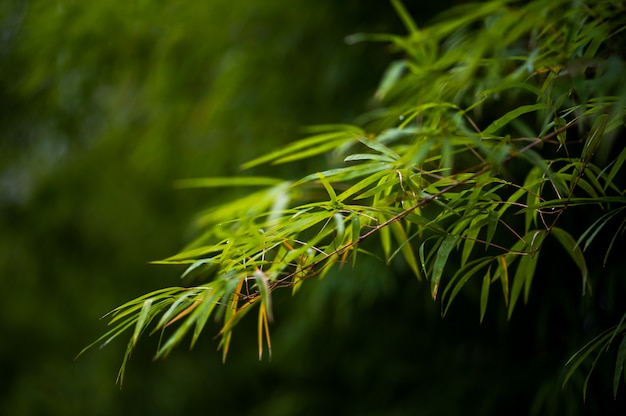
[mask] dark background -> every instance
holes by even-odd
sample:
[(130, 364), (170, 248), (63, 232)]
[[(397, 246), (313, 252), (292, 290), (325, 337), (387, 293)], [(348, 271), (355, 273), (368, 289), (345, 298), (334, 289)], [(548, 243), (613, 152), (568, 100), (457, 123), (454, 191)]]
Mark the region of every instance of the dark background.
[[(591, 381), (586, 405), (580, 389), (585, 373), (561, 391), (564, 361), (577, 349), (607, 326), (617, 323), (616, 308), (622, 300), (624, 260), (615, 254), (606, 269), (593, 268), (600, 295), (581, 299), (578, 273), (558, 246), (549, 248), (542, 256), (529, 305), (520, 308), (508, 323), (503, 305), (493, 300), (484, 323), (479, 325), (478, 298), (469, 288), (442, 320), (441, 305), (430, 300), (427, 285), (417, 283), (401, 262), (388, 267), (367, 258), (357, 269), (338, 269), (320, 282), (310, 282), (293, 298), (287, 290), (276, 295), (272, 362), (258, 362), (254, 322), (244, 321), (236, 332), (227, 363), (222, 365), (213, 326), (193, 351), (180, 348), (165, 361), (151, 362), (157, 339), (145, 338), (133, 355), (122, 391), (114, 384), (125, 346), (124, 339), (74, 360), (77, 353), (107, 329), (101, 315), (129, 299), (155, 289), (178, 284), (179, 269), (147, 264), (174, 254), (195, 236), (193, 216), (205, 207), (235, 195), (225, 190), (177, 190), (173, 185), (178, 178), (237, 175), (241, 163), (299, 137), (301, 125), (350, 122), (369, 107), (380, 75), (395, 55), (384, 44), (346, 44), (343, 37), (360, 31), (404, 33), (401, 23), (388, 1), (276, 0), (214, 1), (4, 1), (0, 3), (0, 326), (0, 413), (9, 415), (214, 414), (386, 414), (615, 414), (624, 397), (623, 386), (616, 403), (611, 391), (614, 350), (601, 359)], [(420, 25), (456, 2), (405, 2)], [(248, 172), (295, 177), (308, 173), (305, 163)], [(602, 246), (590, 258), (602, 259)]]

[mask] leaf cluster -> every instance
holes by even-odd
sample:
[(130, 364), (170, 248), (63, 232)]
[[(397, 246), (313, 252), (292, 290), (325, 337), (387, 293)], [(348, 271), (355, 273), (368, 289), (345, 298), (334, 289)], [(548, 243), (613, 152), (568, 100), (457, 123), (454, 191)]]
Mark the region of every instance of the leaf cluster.
[[(400, 58), (390, 64), (375, 94), (378, 108), (362, 116), (356, 125), (325, 125), (307, 129), (308, 136), (243, 165), (295, 163), (321, 154), (329, 155), (331, 165), (293, 181), (262, 177), (190, 179), (180, 184), (187, 187), (243, 186), (252, 190), (246, 196), (206, 210), (197, 219), (203, 233), (182, 252), (159, 263), (188, 265), (182, 277), (189, 285), (154, 291), (120, 306), (111, 313), (112, 329), (96, 342), (109, 342), (127, 330), (132, 331), (120, 376), (139, 337), (148, 330), (161, 333), (162, 340), (155, 357), (164, 357), (189, 334), (192, 347), (211, 316), (221, 322), (220, 346), (226, 358), (234, 328), (243, 316), (256, 307), (258, 318), (258, 351), (261, 358), (265, 345), (271, 351), (269, 324), (272, 320), (272, 292), (284, 286), (295, 292), (308, 278), (325, 276), (333, 265), (357, 264), (361, 256), (379, 256), (388, 263), (402, 257), (417, 279), (429, 281), (432, 298), (441, 300), (444, 315), (469, 281), (480, 282), (480, 320), (484, 319), (491, 297), (497, 292), (503, 297), (509, 319), (518, 303), (528, 301), (544, 244), (551, 239), (560, 245), (580, 272), (581, 294), (593, 291), (585, 252), (604, 228), (616, 229), (606, 249), (605, 263), (626, 226), (626, 191), (623, 180), (626, 147), (617, 140), (623, 134), (626, 111), (626, 87), (621, 76), (624, 70), (624, 7), (619, 2), (547, 0), (527, 2), (493, 1), (456, 8), (438, 17), (428, 26), (420, 29), (398, 0), (391, 1), (409, 33), (353, 35), (349, 40), (386, 42)], [(577, 207), (595, 207), (602, 212), (578, 238), (562, 222)], [(592, 351), (626, 331), (622, 323), (594, 341), (572, 360), (569, 376)], [(379, 253), (364, 249), (365, 240), (376, 239)], [(623, 367), (626, 336), (618, 351), (618, 367)]]

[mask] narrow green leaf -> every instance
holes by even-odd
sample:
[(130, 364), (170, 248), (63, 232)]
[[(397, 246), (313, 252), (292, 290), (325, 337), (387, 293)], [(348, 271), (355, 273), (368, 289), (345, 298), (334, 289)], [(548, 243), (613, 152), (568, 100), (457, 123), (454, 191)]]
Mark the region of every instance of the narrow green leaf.
[(482, 323), (487, 307), (489, 293), (489, 289), (491, 281), (490, 269), (488, 269), (487, 273), (484, 275), (482, 284), (480, 302), (480, 322)]
[(343, 240), (345, 233), (345, 226), (344, 219), (341, 213), (337, 212), (333, 214), (335, 226), (335, 247), (337, 248), (343, 244)]
[(338, 201), (337, 196), (333, 188), (326, 178), (325, 178), (323, 174), (318, 172), (317, 174), (320, 182), (324, 187), (329, 195), (330, 198), (333, 205), (338, 204)]
[[(391, 246), (391, 236), (390, 231), (388, 227), (382, 227), (379, 231), (380, 238), (382, 249), (383, 247), (383, 252), (385, 256), (385, 260), (388, 262), (390, 260)], [(384, 223), (386, 220), (383, 215), (378, 215), (379, 223)]]
[(393, 161), (400, 159), (400, 155), (399, 155), (394, 151), (388, 147), (378, 141), (364, 138), (360, 138), (359, 141), (366, 146), (388, 157)]
[(447, 262), (450, 253), (457, 241), (459, 237), (458, 235), (450, 235), (445, 238), (442, 242), (437, 252), (433, 268), (433, 273), (431, 281), (431, 294), (434, 300), (436, 299), (441, 277), (442, 277), (443, 270)]
[[(626, 334), (622, 339), (622, 340), (618, 348), (618, 350), (615, 367), (613, 382), (613, 388), (614, 398), (617, 399), (617, 393), (620, 381), (620, 377), (622, 373), (625, 361), (626, 361)], [(626, 380), (626, 373), (625, 378)]]
[(343, 201), (356, 195), (361, 191), (367, 188), (382, 177), (388, 175), (388, 171), (380, 171), (368, 176), (351, 186), (345, 191), (338, 195), (338, 200), (343, 202)]
[(538, 104), (526, 105), (520, 106), (509, 112), (504, 115), (496, 120), (483, 131), (484, 136), (490, 136), (513, 120), (519, 117), (524, 114), (550, 108), (548, 104), (542, 103), (536, 103)]
[(603, 267), (606, 267), (606, 264), (610, 253), (619, 235), (623, 234), (624, 230), (626, 230), (626, 219), (624, 219), (624, 220), (617, 230), (614, 234), (610, 242), (608, 247), (607, 247), (605, 255), (603, 259)]
[(451, 278), (446, 286), (442, 296), (442, 303), (445, 303), (444, 316), (446, 315), (448, 310), (451, 306), (453, 301), (460, 291), (471, 277), (473, 276), (482, 269), (488, 266), (494, 259), (487, 257), (485, 258), (479, 258), (468, 262), (466, 266), (459, 269)]
[(265, 310), (266, 316), (269, 321), (273, 321), (272, 304), (271, 292), (270, 290), (268, 277), (259, 269), (254, 270), (254, 276), (256, 283), (258, 289), (261, 297), (261, 305)]
[(305, 138), (294, 142), (282, 148), (243, 164), (241, 168), (246, 169), (262, 164), (273, 161), (275, 162), (279, 160), (285, 161), (285, 159), (294, 160), (298, 158), (306, 157), (322, 153), (346, 141), (351, 140), (363, 134), (363, 131), (359, 128), (351, 126), (339, 126), (342, 130), (324, 133)]
[(606, 182), (604, 188), (605, 191), (611, 184), (625, 162), (626, 160), (626, 146), (620, 153), (613, 163), (613, 165), (606, 178)]
[(581, 249), (576, 243), (576, 242), (570, 234), (564, 230), (554, 226), (551, 230), (552, 235), (554, 235), (566, 251), (572, 258), (580, 270), (582, 277), (582, 293), (585, 294), (585, 289), (587, 285), (588, 271), (585, 259)]
[(486, 241), (485, 250), (488, 248), (495, 234), (499, 220), (499, 214), (494, 210), (488, 210), (488, 225)]
[[(331, 178), (334, 182), (341, 181), (346, 181), (370, 175), (384, 170), (386, 175), (389, 169), (393, 167), (391, 164), (378, 163), (374, 164), (365, 163), (359, 165), (340, 168), (335, 168), (320, 172), (327, 180)], [(295, 183), (296, 186), (306, 182), (314, 180), (319, 178), (318, 174), (314, 173), (306, 176)]]
[(545, 231), (541, 230), (542, 231), (536, 231), (532, 239), (528, 254), (522, 256), (517, 267), (516, 272), (513, 278), (513, 283), (511, 289), (508, 307), (508, 319), (510, 319), (516, 303), (523, 288), (524, 288), (524, 301), (527, 302), (529, 293), (539, 256), (538, 246), (541, 244)]
[[(583, 248), (583, 252), (588, 248), (597, 235), (603, 228), (614, 216), (619, 214), (621, 211), (626, 210), (626, 206), (624, 206), (608, 212), (602, 216), (597, 220), (581, 235), (576, 244), (579, 245), (586, 239), (586, 242)], [(587, 237), (588, 234), (590, 234), (588, 238)]]
[(199, 178), (184, 179), (175, 182), (176, 187), (181, 188), (199, 188), (222, 187), (247, 186), (273, 186), (284, 182), (283, 180), (269, 177), (253, 176), (244, 176), (242, 177), (221, 177)]
[(353, 154), (348, 156), (344, 158), (344, 162), (355, 161), (361, 161), (365, 160), (369, 161), (392, 162), (394, 162), (394, 160), (387, 156), (383, 155), (367, 153), (365, 154)]
[(412, 246), (410, 243), (410, 239), (407, 235), (405, 230), (399, 222), (393, 222), (390, 226), (393, 233), (399, 245), (399, 249), (402, 253), (407, 263), (419, 281), (423, 279), (422, 278)]
[(111, 342), (121, 334), (131, 327), (136, 323), (137, 317), (135, 316), (131, 316), (108, 331), (93, 342), (84, 348), (77, 354), (76, 359), (82, 355), (89, 349), (102, 342), (103, 342), (100, 346), (100, 350)]
[(581, 160), (586, 161), (590, 159), (596, 151), (603, 136), (607, 126), (610, 117), (606, 114), (601, 114), (595, 121), (591, 128), (584, 145), (583, 150), (581, 154)]
[(116, 383), (120, 385), (120, 389), (123, 385), (125, 371), (128, 360), (130, 358), (133, 348), (132, 342), (130, 341), (129, 341), (123, 357), (123, 360), (117, 376)]
[(141, 309), (135, 328), (134, 332), (131, 338), (132, 347), (134, 348), (141, 333), (151, 308), (152, 304), (152, 298), (145, 300)]
[(578, 368), (586, 359), (591, 353), (599, 348), (602, 348), (611, 336), (611, 331), (605, 331), (599, 335), (589, 342), (569, 358), (565, 365), (570, 367), (564, 378), (562, 386), (564, 386)]
[(500, 278), (503, 290), (503, 294), (506, 306), (508, 307), (509, 299), (509, 283), (508, 266), (506, 256), (502, 255), (503, 256), (498, 256), (498, 265), (497, 274)]
[(190, 298), (197, 295), (197, 291), (190, 291), (181, 295), (173, 302), (165, 313), (164, 313), (152, 332), (156, 331), (166, 325), (170, 319), (174, 316), (174, 314), (179, 312), (187, 306), (180, 308), (181, 304)]
[(381, 80), (375, 93), (375, 99), (382, 100), (386, 97), (390, 90), (392, 90), (405, 71), (407, 65), (405, 60), (398, 60), (390, 63), (383, 74)]
[(313, 147), (306, 149), (301, 150), (297, 152), (290, 152), (281, 157), (277, 158), (271, 162), (274, 164), (282, 164), (290, 162), (298, 161), (304, 159), (309, 158), (313, 156), (322, 154), (335, 149), (346, 143), (355, 139), (351, 137), (340, 137), (342, 138), (332, 141)]
[(351, 222), (351, 228), (352, 246), (351, 251), (352, 249), (352, 255), (353, 267), (356, 263), (357, 256), (358, 250), (358, 243), (360, 238), (360, 234), (361, 226), (359, 217), (356, 213), (352, 215)]
[(525, 213), (525, 233), (529, 232), (536, 224), (538, 215), (537, 211), (531, 207), (537, 205), (541, 202), (540, 191), (542, 185), (541, 172), (539, 168), (535, 166), (530, 171), (525, 179), (523, 188), (526, 193), (526, 204), (528, 209)]
[(392, 4), (397, 13), (403, 22), (406, 28), (410, 34), (418, 33), (418, 28), (415, 22), (400, 0), (391, 0)]
[(197, 341), (208, 319), (215, 308), (218, 304), (219, 299), (222, 295), (217, 287), (213, 288), (210, 288), (212, 292), (207, 294), (202, 303), (197, 309), (195, 320), (195, 326), (194, 331), (190, 345), (190, 348), (193, 348)]
[(426, 277), (428, 273), (426, 269), (426, 260), (424, 251), (425, 247), (426, 241), (423, 241), (418, 250), (418, 253), (423, 272)]

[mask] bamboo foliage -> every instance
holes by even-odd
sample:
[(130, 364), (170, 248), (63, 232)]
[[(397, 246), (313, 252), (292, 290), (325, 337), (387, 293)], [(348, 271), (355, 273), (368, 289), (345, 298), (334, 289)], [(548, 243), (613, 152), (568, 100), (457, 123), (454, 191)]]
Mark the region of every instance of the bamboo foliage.
[[(623, 132), (626, 109), (626, 85), (622, 81), (625, 11), (619, 3), (595, 1), (535, 0), (526, 4), (510, 1), (494, 1), (453, 9), (420, 29), (399, 1), (391, 1), (408, 31), (406, 35), (378, 34), (350, 36), (349, 41), (383, 41), (403, 55), (386, 70), (375, 95), (380, 107), (362, 117), (359, 125), (326, 125), (308, 129), (309, 136), (247, 163), (245, 169), (261, 164), (289, 163), (322, 154), (337, 162), (294, 181), (260, 177), (190, 179), (180, 183), (183, 187), (253, 186), (261, 188), (246, 196), (206, 210), (197, 220), (204, 233), (181, 252), (158, 263), (188, 265), (183, 277), (194, 284), (151, 292), (117, 308), (110, 313), (112, 329), (95, 342), (106, 344), (126, 331), (133, 331), (119, 377), (136, 342), (148, 330), (162, 334), (156, 357), (164, 357), (188, 335), (193, 346), (211, 316), (221, 322), (220, 345), (225, 358), (237, 323), (255, 307), (258, 312), (258, 350), (260, 359), (266, 346), (271, 355), (272, 292), (282, 287), (295, 291), (308, 279), (325, 276), (333, 265), (356, 264), (361, 256), (373, 254), (361, 248), (365, 240), (376, 240), (384, 262), (402, 258), (419, 281), (428, 279), (432, 298), (441, 301), (444, 315), (470, 279), (480, 283), (480, 321), (488, 311), (489, 298), (500, 292), (510, 318), (516, 306), (529, 299), (542, 248), (548, 239), (559, 243), (580, 272), (581, 294), (591, 290), (585, 251), (604, 226), (619, 225), (606, 255), (625, 229), (626, 196), (623, 181), (626, 148), (615, 140)], [(604, 211), (582, 236), (574, 236), (559, 223), (572, 207), (599, 206)], [(623, 322), (571, 359), (569, 376), (597, 346), (623, 336), (617, 360), (622, 369), (626, 340)]]

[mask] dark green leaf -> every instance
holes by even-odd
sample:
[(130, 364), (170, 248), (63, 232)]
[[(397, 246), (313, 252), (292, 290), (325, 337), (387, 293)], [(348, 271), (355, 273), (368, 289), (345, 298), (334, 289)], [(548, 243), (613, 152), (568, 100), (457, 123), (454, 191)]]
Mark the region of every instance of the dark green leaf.
[(459, 237), (458, 235), (450, 235), (445, 238), (442, 242), (437, 252), (433, 268), (433, 271), (431, 279), (431, 294), (434, 300), (436, 299), (439, 287), (440, 280), (442, 276), (444, 268), (447, 262), (450, 253), (457, 241)]

